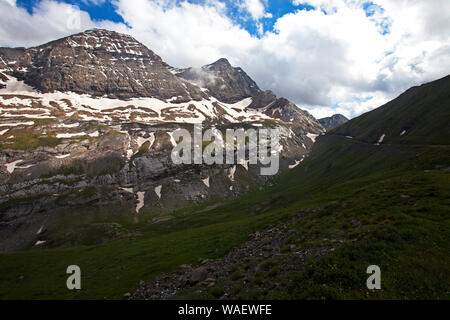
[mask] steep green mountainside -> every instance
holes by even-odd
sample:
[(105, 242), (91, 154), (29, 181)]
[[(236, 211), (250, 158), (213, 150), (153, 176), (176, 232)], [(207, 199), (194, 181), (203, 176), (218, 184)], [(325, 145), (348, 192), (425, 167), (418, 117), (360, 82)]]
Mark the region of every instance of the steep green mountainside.
[(372, 143), (377, 143), (382, 135), (386, 135), (382, 142), (387, 143), (424, 144), (447, 144), (450, 140), (450, 128), (449, 124), (450, 116), (450, 75), (441, 79), (416, 87), (411, 88), (392, 101), (345, 124), (332, 131), (332, 133), (346, 136), (350, 136), (361, 141)]
[[(450, 148), (448, 137), (449, 77), (407, 91), (400, 97), (379, 109), (364, 115), (317, 139), (311, 154), (301, 165), (278, 178), (274, 185), (218, 206), (193, 207), (173, 213), (174, 219), (154, 224), (143, 222), (136, 224), (122, 219), (118, 208), (91, 208), (73, 213), (70, 221), (83, 220), (85, 215), (90, 217), (82, 226), (116, 223), (131, 236), (100, 245), (90, 245), (48, 250), (36, 250), (0, 255), (0, 299), (35, 298), (89, 299), (120, 298), (127, 292), (134, 292), (141, 280), (150, 282), (160, 275), (178, 270), (182, 264), (198, 265), (200, 259), (223, 260), (213, 287), (202, 284), (183, 288), (175, 298), (309, 299), (385, 298), (406, 299), (449, 299), (450, 249)], [(283, 231), (263, 238), (259, 248), (264, 254), (252, 255), (254, 248), (242, 252), (238, 262), (231, 266), (224, 257), (237, 247), (250, 243), (257, 233), (270, 234), (276, 228)], [(82, 290), (74, 293), (66, 289), (66, 267), (75, 264), (82, 268)], [(382, 290), (370, 291), (366, 288), (367, 267), (374, 264), (380, 266), (382, 273)], [(386, 135), (382, 144), (376, 144), (382, 134)], [(408, 132), (400, 137), (403, 130)]]

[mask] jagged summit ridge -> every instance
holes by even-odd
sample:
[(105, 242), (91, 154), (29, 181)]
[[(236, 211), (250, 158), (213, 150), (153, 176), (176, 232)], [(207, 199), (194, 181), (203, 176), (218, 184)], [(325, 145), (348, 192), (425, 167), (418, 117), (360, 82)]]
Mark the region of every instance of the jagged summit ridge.
[(200, 89), (175, 76), (168, 70), (160, 57), (130, 36), (110, 31), (99, 29), (94, 29), (57, 40), (37, 47), (26, 49), (18, 49), (0, 48), (0, 67), (44, 93), (58, 91), (64, 92), (69, 91), (96, 96), (105, 96), (124, 99), (136, 97), (152, 97), (163, 99), (178, 97), (180, 101), (200, 100), (206, 97)]
[(257, 84), (240, 67), (233, 67), (226, 58), (221, 58), (215, 62), (204, 66), (200, 68), (189, 68), (177, 73), (177, 76), (199, 86), (206, 88), (211, 95), (226, 103), (235, 103), (245, 98), (257, 96), (261, 91)]

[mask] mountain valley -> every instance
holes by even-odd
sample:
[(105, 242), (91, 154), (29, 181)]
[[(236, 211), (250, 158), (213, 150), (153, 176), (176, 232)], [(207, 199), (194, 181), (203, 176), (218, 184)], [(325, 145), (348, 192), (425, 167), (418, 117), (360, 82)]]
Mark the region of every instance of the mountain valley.
[[(291, 102), (269, 90), (263, 91), (240, 67), (234, 67), (224, 58), (200, 68), (179, 69), (168, 65), (155, 53), (129, 36), (106, 30), (94, 29), (32, 48), (0, 48), (0, 299), (7, 299), (313, 299), (449, 299), (450, 249), (449, 201), (450, 197), (450, 128), (450, 76), (412, 88), (386, 104), (350, 120), (340, 115), (318, 120)], [(276, 176), (260, 176), (260, 164), (174, 165), (170, 156), (175, 143), (172, 133), (180, 128), (193, 132), (194, 123), (205, 128), (215, 128), (222, 132), (230, 128), (278, 128), (281, 133), (278, 150), (281, 171)], [(65, 287), (67, 265), (79, 265), (83, 271), (83, 290), (70, 291)], [(368, 291), (366, 268), (377, 264), (382, 270), (382, 290)]]

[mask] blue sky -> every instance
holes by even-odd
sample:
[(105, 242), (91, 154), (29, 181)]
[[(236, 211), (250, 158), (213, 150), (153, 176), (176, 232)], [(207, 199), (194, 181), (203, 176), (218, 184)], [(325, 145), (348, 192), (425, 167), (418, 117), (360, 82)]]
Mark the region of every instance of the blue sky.
[[(125, 23), (124, 19), (117, 13), (112, 1), (103, 1), (99, 4), (88, 0), (83, 1), (77, 0), (64, 0), (62, 1), (77, 6), (82, 10), (88, 12), (92, 20), (109, 20), (115, 22)], [(310, 10), (315, 8), (306, 3), (294, 5), (292, 1), (282, 0), (271, 0), (266, 2), (266, 12), (270, 13), (272, 17), (262, 18), (261, 21), (265, 31), (273, 31), (274, 25), (277, 19), (289, 13), (293, 13), (299, 10)], [(234, 22), (247, 30), (252, 35), (259, 37), (257, 26), (251, 16), (240, 8), (237, 1), (231, 1), (227, 0), (222, 2), (226, 3), (228, 15)], [(42, 0), (17, 0), (17, 5), (26, 9), (31, 14), (35, 6)], [(191, 3), (200, 4), (204, 4), (206, 0), (183, 0)], [(364, 7), (369, 8), (370, 2)]]
[[(89, 12), (90, 17), (94, 20), (110, 20), (116, 22), (124, 22), (122, 17), (116, 13), (115, 8), (110, 1), (105, 1), (101, 4), (97, 5), (92, 2), (88, 1), (64, 0), (62, 1), (70, 4), (77, 5), (81, 10)], [(17, 5), (21, 7), (26, 8), (29, 13), (32, 13), (33, 9), (41, 0), (17, 0)]]
[[(178, 0), (0, 0), (1, 19), (0, 24), (0, 46), (34, 46), (92, 28), (104, 28), (129, 34), (158, 54), (165, 61), (175, 67), (198, 67), (225, 57), (234, 65), (242, 67), (264, 90), (271, 89), (278, 97), (286, 97), (318, 118), (338, 113), (353, 117), (377, 107), (394, 98), (409, 87), (440, 78), (450, 73), (450, 0), (413, 1), (407, 0)], [(69, 25), (68, 21), (79, 21), (74, 25)]]
[[(232, 0), (219, 0), (226, 4), (227, 10), (227, 15), (233, 22), (249, 32), (253, 36), (258, 37), (262, 36), (259, 25), (261, 25), (263, 32), (275, 32), (274, 27), (277, 20), (287, 14), (296, 12), (300, 10), (310, 11), (318, 8), (308, 3), (308, 0), (304, 2), (294, 4), (294, 1), (284, 0), (261, 0), (264, 5), (265, 11), (271, 15), (257, 20), (253, 19), (250, 13), (243, 10), (242, 5), (243, 0), (238, 1)], [(127, 24), (123, 17), (117, 13), (117, 9), (113, 2), (108, 0), (58, 0), (58, 1), (78, 6), (83, 11), (88, 12), (92, 20), (106, 20), (119, 23)], [(361, 8), (365, 11), (368, 18), (372, 17), (377, 10), (384, 12), (382, 6), (375, 4), (371, 1), (366, 1), (361, 3)], [(17, 0), (17, 5), (24, 8), (31, 14), (41, 0)], [(389, 33), (389, 21), (382, 20), (377, 23), (383, 35)], [(209, 1), (203, 0), (171, 0), (176, 4), (183, 2), (187, 2), (195, 4), (204, 4)], [(325, 8), (320, 10), (327, 15)]]
[[(273, 31), (274, 25), (278, 18), (282, 17), (286, 14), (295, 12), (298, 10), (309, 10), (315, 8), (307, 4), (294, 5), (291, 1), (281, 0), (273, 0), (267, 2), (266, 11), (271, 14), (271, 17), (263, 18), (261, 22), (263, 25), (265, 31)], [(249, 16), (242, 13), (238, 6), (236, 6), (235, 1), (226, 1), (229, 7), (230, 13), (229, 15), (233, 20), (255, 36), (259, 36), (257, 28), (254, 20), (252, 20)]]
[[(226, 8), (227, 15), (233, 22), (249, 32), (253, 36), (260, 38), (263, 34), (261, 31), (261, 25), (263, 32), (275, 32), (274, 27), (277, 20), (287, 14), (296, 12), (300, 10), (310, 11), (318, 8), (308, 3), (308, 0), (299, 3), (287, 0), (261, 0), (266, 12), (271, 15), (255, 20), (242, 6), (243, 0), (238, 1), (234, 0), (217, 0), (226, 4)], [(112, 1), (106, 0), (57, 0), (63, 2), (77, 6), (83, 11), (88, 12), (92, 20), (106, 20), (127, 25), (127, 23), (120, 14), (117, 13), (117, 8)], [(372, 17), (377, 11), (384, 12), (382, 6), (375, 4), (371, 1), (366, 1), (361, 3), (361, 8), (365, 11), (368, 18)], [(34, 9), (42, 0), (17, 0), (17, 6), (25, 8), (31, 15)], [(384, 35), (389, 33), (389, 21), (382, 20), (376, 23), (380, 29), (380, 33)], [(203, 5), (209, 1), (203, 0), (172, 0), (175, 6), (181, 2), (186, 2)], [(326, 10), (322, 8), (321, 11), (325, 14), (327, 14)]]

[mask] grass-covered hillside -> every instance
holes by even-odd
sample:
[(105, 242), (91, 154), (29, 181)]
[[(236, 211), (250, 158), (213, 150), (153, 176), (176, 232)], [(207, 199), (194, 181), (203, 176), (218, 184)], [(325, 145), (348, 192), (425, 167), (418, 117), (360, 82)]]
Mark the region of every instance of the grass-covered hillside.
[(372, 143), (377, 143), (383, 134), (385, 134), (384, 143), (447, 145), (450, 140), (450, 128), (449, 124), (450, 114), (450, 75), (441, 79), (416, 87), (411, 88), (402, 94), (396, 99), (341, 126), (332, 131), (334, 134), (338, 134), (346, 136), (351, 136), (359, 140)]
[[(61, 233), (61, 237), (80, 237), (85, 234), (87, 245), (47, 250), (32, 249), (28, 251), (0, 255), (0, 299), (105, 299), (122, 298), (125, 292), (134, 293), (142, 279), (147, 285), (141, 285), (144, 291), (165, 272), (169, 279), (174, 271), (181, 272), (180, 266), (190, 264), (194, 267), (201, 262), (209, 272), (210, 283), (202, 282), (177, 288), (177, 295), (171, 298), (292, 299), (347, 299), (351, 298), (374, 299), (450, 299), (450, 155), (448, 118), (450, 83), (449, 77), (411, 90), (381, 108), (357, 118), (317, 139), (311, 155), (301, 165), (278, 178), (274, 185), (232, 201), (216, 205), (187, 208), (174, 214), (172, 219), (151, 224), (144, 219), (137, 224), (126, 218), (126, 208), (90, 208), (66, 213), (67, 224), (74, 226), (72, 232)], [(75, 264), (82, 269), (82, 290), (74, 293), (66, 289), (66, 267)], [(379, 265), (382, 273), (382, 290), (368, 291), (366, 287), (368, 265)], [(103, 226), (112, 226), (125, 236), (95, 246), (90, 239), (102, 234)], [(382, 134), (386, 137), (377, 145)]]

